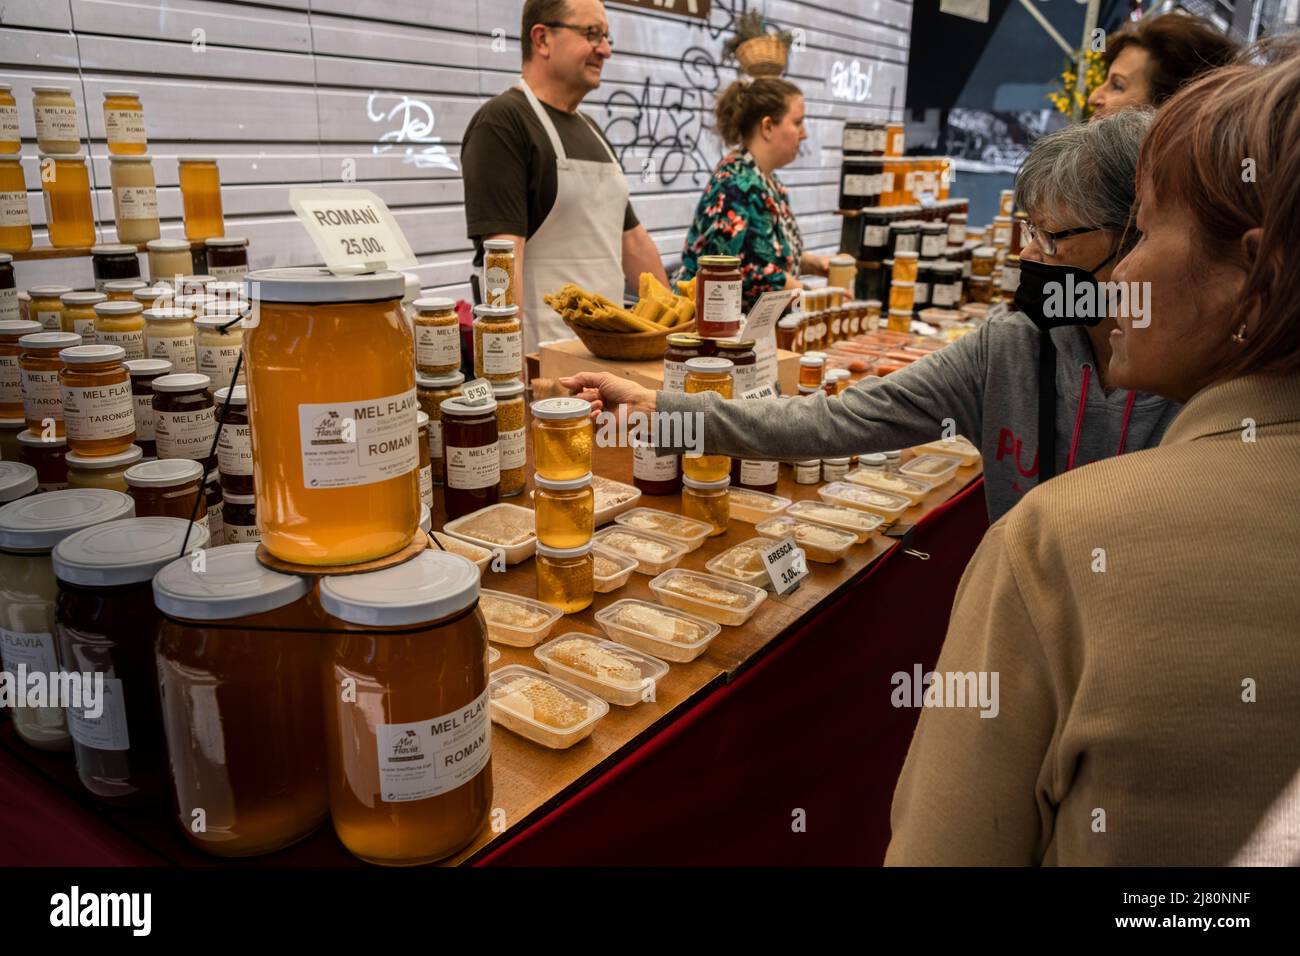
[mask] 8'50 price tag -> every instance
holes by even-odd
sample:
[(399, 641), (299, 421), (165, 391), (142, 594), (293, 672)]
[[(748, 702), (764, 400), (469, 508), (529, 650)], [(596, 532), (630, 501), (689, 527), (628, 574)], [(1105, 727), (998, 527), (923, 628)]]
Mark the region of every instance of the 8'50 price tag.
[(487, 380), (479, 378), (465, 384), (462, 389), (462, 399), (466, 404), (473, 405), (481, 404), (492, 398), (494, 394), (491, 383)]
[(793, 538), (787, 537), (774, 543), (762, 552), (762, 558), (775, 592), (779, 595), (785, 595), (793, 592), (808, 575), (808, 571), (805, 552), (797, 546)]

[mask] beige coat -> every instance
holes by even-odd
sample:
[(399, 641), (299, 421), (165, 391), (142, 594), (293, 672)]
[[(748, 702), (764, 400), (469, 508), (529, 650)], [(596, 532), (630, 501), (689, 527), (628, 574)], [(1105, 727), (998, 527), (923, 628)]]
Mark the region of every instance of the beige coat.
[(1300, 376), (1243, 378), (1205, 389), (1188, 402), (1157, 447), (1088, 465), (1034, 490), (990, 530), (962, 579), (936, 672), (997, 671), (998, 716), (985, 718), (974, 708), (924, 708), (894, 797), (888, 865), (1218, 865), (1233, 862), (1300, 863)]

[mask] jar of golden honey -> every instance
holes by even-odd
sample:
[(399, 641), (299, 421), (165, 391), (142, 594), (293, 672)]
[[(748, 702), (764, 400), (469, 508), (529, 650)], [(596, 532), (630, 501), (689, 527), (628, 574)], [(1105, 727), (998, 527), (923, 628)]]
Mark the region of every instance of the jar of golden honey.
[(474, 342), (474, 363), (476, 376), (492, 382), (503, 382), (523, 378), (523, 344), (522, 327), (517, 306), (492, 307), (486, 306), (476, 306), (473, 326)]
[(591, 419), (591, 404), (586, 400), (568, 397), (537, 400), (531, 404), (535, 471), (541, 477), (553, 480), (566, 480), (580, 477), (591, 472), (594, 440), (594, 426)]
[(0, 420), (22, 419), (24, 412), (22, 372), (18, 362), (22, 350), (19, 341), (25, 336), (40, 332), (42, 328), (39, 322), (17, 319), (0, 321)]
[[(186, 238), (192, 242), (201, 242), (209, 238), (224, 236), (224, 222), (219, 173), (216, 159), (212, 157), (178, 157), (179, 179), (183, 208)], [(192, 270), (187, 268), (185, 274)]]
[(61, 285), (44, 285), (31, 287), (27, 290), (30, 297), (28, 308), (28, 316), (31, 320), (39, 322), (44, 331), (62, 331), (62, 297), (74, 291), (69, 287)]
[(200, 570), (187, 555), (168, 564), (153, 578), (153, 601), (163, 616), (155, 653), (178, 824), (188, 840), (202, 850), (223, 857), (245, 857), (273, 852), (305, 838), (329, 818), (329, 801), (321, 701), (324, 616), (311, 598), (311, 579), (265, 569), (255, 558), (256, 543), (210, 547)]
[[(160, 238), (148, 241), (147, 249), (150, 281), (154, 284), (153, 289), (163, 284), (169, 286), (168, 295), (174, 295), (174, 286), (179, 285), (181, 278), (191, 272), (193, 266), (191, 246), (190, 242), (180, 239)], [(153, 298), (158, 299), (162, 293), (156, 293)], [(140, 301), (138, 292), (136, 301)], [(157, 304), (151, 307), (162, 307)]]
[(115, 225), (118, 241), (135, 244), (144, 243), (160, 238), (160, 227), (155, 176), (150, 155), (145, 154), (136, 156), (118, 155), (110, 158), (110, 171)]
[[(726, 399), (733, 398), (733, 365), (730, 360), (718, 357), (701, 357), (688, 360), (684, 390), (687, 395), (711, 391), (716, 392)], [(714, 455), (697, 455), (688, 451), (682, 458), (683, 475), (694, 480), (710, 481), (730, 476), (731, 460), (728, 456)]]
[(489, 399), (472, 405), (462, 397), (443, 400), (441, 407), (446, 486), (444, 496), (445, 508), (448, 519), (457, 518), (499, 502), (500, 462), (495, 399)]
[(51, 245), (56, 248), (88, 247), (94, 245), (96, 238), (94, 214), (92, 205), (89, 176), (84, 155), (79, 152), (67, 154), (40, 154), (42, 187), (45, 200), (48, 237)]
[(130, 491), (124, 473), (143, 459), (143, 451), (138, 445), (132, 445), (125, 451), (112, 455), (90, 457), (70, 451), (65, 454), (68, 486), (74, 488), (95, 488), (111, 490), (126, 494)]
[(889, 306), (891, 311), (911, 311), (915, 305), (916, 287), (916, 282), (907, 282), (895, 281), (890, 284), (889, 299)]
[(445, 480), (445, 460), (443, 447), (441, 402), (447, 399), (460, 395), (465, 376), (457, 371), (440, 376), (426, 376), (417, 373), (417, 393), (420, 406), (429, 416), (428, 432), (431, 460), (431, 473), (434, 484), (443, 484)]
[(418, 865), (443, 859), (466, 847), (486, 825), (492, 804), (491, 737), (487, 689), (487, 627), (478, 606), (479, 571), (466, 557), (428, 549), (409, 562), (382, 571), (324, 578), (319, 585), (320, 603), (332, 620), (323, 640), (323, 695), (331, 813), (335, 832), (348, 851), (369, 863), (399, 866)]
[(499, 497), (512, 497), (522, 493), (526, 484), (526, 436), (524, 386), (520, 380), (492, 384), (493, 393), (497, 403), (496, 407), (500, 473)]
[(77, 106), (70, 88), (61, 86), (34, 86), (33, 91), (33, 111), (38, 149), (43, 153), (76, 153), (81, 147), (81, 130)]
[(66, 537), (53, 548), (52, 563), (59, 590), (54, 623), (62, 662), (72, 662), (77, 671), (103, 679), (104, 697), (97, 711), (69, 706), (66, 711), (79, 780), (88, 791), (102, 801), (119, 805), (161, 804), (167, 801), (171, 789), (154, 648), (161, 620), (152, 598), (151, 583), (156, 573), (183, 553), (190, 562), (192, 553), (209, 545), (207, 530), (177, 519), (136, 517), (105, 522)]
[(894, 255), (891, 277), (892, 283), (906, 282), (911, 283), (917, 280), (920, 256), (917, 251), (901, 250)]
[(128, 362), (145, 358), (145, 322), (141, 303), (109, 300), (95, 305), (93, 309), (95, 316), (95, 343), (103, 345), (117, 345), (123, 348)]
[(461, 344), (459, 320), (453, 300), (445, 298), (418, 298), (413, 303), (416, 344), (417, 368), (420, 373), (432, 376), (441, 375), (457, 371), (461, 363)]
[(89, 457), (118, 454), (132, 446), (136, 435), (130, 377), (123, 361), (125, 353), (119, 345), (78, 345), (61, 350), (59, 356), (65, 367), (59, 372), (65, 430), (71, 451)]
[(535, 477), (535, 495), (534, 500), (536, 533), (538, 542), (552, 548), (563, 549), (580, 547), (590, 541), (594, 532), (594, 492), (592, 486), (592, 475), (589, 473), (578, 478), (565, 480), (550, 480), (539, 475)]
[(160, 459), (153, 461), (140, 463), (127, 469), (124, 475), (130, 495), (135, 502), (135, 514), (140, 517), (153, 516), (179, 518), (188, 521), (192, 519), (207, 528), (208, 524), (204, 496), (204, 478), (203, 467), (199, 462), (186, 459)]
[(20, 158), (16, 156), (0, 156), (0, 251), (11, 253), (25, 252), (31, 248), (33, 239), (25, 180)]
[(11, 84), (0, 84), (0, 154), (18, 153), (21, 148), (21, 137), (17, 107)]
[(97, 292), (70, 292), (60, 297), (62, 309), (61, 320), (62, 331), (75, 333), (80, 336), (84, 345), (95, 344), (94, 314), (94, 306), (107, 300), (107, 296)]
[(897, 309), (891, 308), (888, 312), (887, 327), (890, 332), (910, 333), (912, 318), (912, 309)]
[(129, 90), (105, 90), (103, 109), (106, 140), (109, 152), (112, 156), (144, 154), (147, 150), (147, 140), (143, 109), (138, 92)]
[(145, 326), (144, 336), (146, 357), (170, 361), (177, 372), (197, 372), (197, 365), (194, 318), (190, 309), (178, 307), (149, 309), (144, 312)]
[(538, 542), (535, 559), (538, 600), (557, 608), (566, 614), (576, 613), (589, 607), (594, 597), (594, 557), (592, 553), (592, 545), (590, 541), (583, 545), (570, 548), (550, 548)]
[(244, 336), (250, 419), (255, 440), (254, 480), (263, 545), (280, 560), (305, 565), (359, 564), (392, 554), (408, 546), (418, 530), (419, 510), (414, 339), (399, 306), (405, 283), (398, 272), (338, 277), (316, 267), (261, 270), (247, 276), (256, 312)]
[(81, 344), (80, 335), (59, 331), (45, 331), (22, 336), (19, 340), (19, 367), (21, 371), (25, 421), (28, 429), (38, 434), (64, 436), (65, 430), (62, 396), (59, 374), (64, 369), (64, 362), (60, 355), (63, 350)]
[(729, 502), (730, 475), (726, 477), (710, 481), (699, 481), (688, 476), (683, 478), (682, 507), (682, 514), (711, 525), (710, 537), (716, 537), (726, 533), (730, 519)]
[(815, 388), (820, 386), (824, 377), (825, 359), (822, 355), (804, 354), (800, 359), (798, 385)]

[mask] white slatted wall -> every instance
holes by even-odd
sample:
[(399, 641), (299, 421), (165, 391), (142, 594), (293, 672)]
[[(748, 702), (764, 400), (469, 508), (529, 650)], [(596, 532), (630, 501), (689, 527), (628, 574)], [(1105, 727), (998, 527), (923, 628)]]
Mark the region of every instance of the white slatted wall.
[[(142, 92), (165, 236), (182, 236), (175, 157), (186, 154), (219, 156), (228, 234), (250, 237), (253, 268), (316, 262), (316, 253), (289, 210), (288, 185), (340, 185), (347, 174), (389, 203), (419, 258), (422, 285), (467, 298), (471, 248), (466, 236), (459, 158), (460, 133), (482, 102), (511, 85), (519, 71), (519, 0), (1, 0), (0, 10), (0, 81), (13, 84), (24, 136), (24, 167), (29, 187), (39, 184), (30, 89), (45, 82), (73, 86), (91, 150), (102, 241), (113, 241), (108, 165), (103, 139), (102, 90), (126, 87)], [(734, 78), (734, 70), (716, 65), (733, 16), (747, 0), (714, 0), (711, 24), (610, 4), (609, 17), (616, 48), (602, 85), (583, 106), (621, 147), (636, 210), (670, 265), (678, 260), (699, 193), (721, 149), (702, 127), (716, 91)], [(809, 140), (798, 163), (782, 171), (810, 248), (827, 252), (838, 243), (837, 205), (840, 137), (843, 120), (897, 118), (904, 96), (911, 3), (898, 0), (748, 0), (782, 26), (803, 30), (788, 75), (807, 95)], [(53, 281), (90, 286), (87, 261), (20, 263), (20, 286)], [(28, 193), (32, 219), (43, 244), (44, 205), (38, 188)]]

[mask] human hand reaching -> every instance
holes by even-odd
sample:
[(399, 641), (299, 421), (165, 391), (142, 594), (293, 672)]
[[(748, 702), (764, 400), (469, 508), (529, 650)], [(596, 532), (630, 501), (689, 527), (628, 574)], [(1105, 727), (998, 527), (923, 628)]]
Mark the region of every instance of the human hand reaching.
[(559, 379), (559, 384), (572, 394), (591, 402), (594, 415), (604, 409), (616, 414), (621, 410), (651, 414), (655, 411), (657, 403), (657, 392), (639, 385), (627, 379), (608, 373), (583, 372), (573, 376)]

